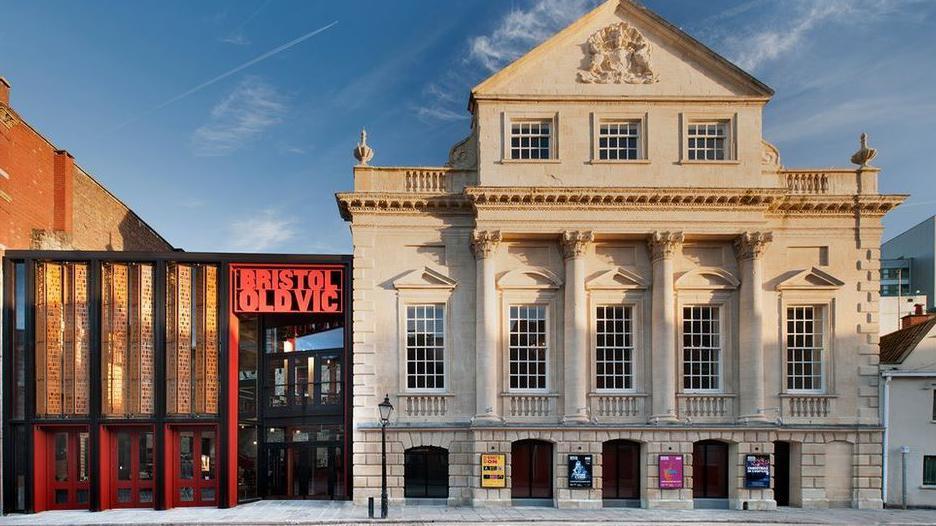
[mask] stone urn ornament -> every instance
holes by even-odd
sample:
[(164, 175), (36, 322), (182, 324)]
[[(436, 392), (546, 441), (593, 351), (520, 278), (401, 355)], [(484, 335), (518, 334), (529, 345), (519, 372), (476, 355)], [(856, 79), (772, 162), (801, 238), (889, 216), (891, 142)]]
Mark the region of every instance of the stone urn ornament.
[(860, 148), (851, 158), (851, 162), (858, 165), (863, 168), (869, 166), (870, 161), (874, 159), (877, 154), (877, 150), (868, 146), (868, 134), (863, 132), (860, 136)]
[(367, 136), (366, 129), (362, 129), (360, 136), (360, 141), (354, 149), (353, 154), (355, 158), (358, 162), (358, 166), (367, 166), (369, 161), (374, 157), (374, 150), (366, 144)]

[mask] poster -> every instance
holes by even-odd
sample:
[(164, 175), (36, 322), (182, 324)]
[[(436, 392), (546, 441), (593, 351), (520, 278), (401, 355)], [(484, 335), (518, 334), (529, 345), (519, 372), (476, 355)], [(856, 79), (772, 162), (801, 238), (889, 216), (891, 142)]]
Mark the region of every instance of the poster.
[(506, 485), (506, 456), (503, 454), (481, 454), (481, 488), (504, 488)]
[(752, 454), (745, 456), (745, 488), (751, 489), (770, 488), (770, 455)]
[(659, 455), (659, 489), (679, 489), (683, 488), (683, 455)]
[(593, 484), (593, 460), (592, 455), (568, 455), (568, 483), (570, 488), (591, 488)]

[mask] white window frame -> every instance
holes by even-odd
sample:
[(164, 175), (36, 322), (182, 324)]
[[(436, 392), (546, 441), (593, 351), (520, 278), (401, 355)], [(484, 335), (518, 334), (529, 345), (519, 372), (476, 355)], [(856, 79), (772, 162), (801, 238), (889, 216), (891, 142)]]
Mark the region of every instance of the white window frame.
[[(553, 346), (554, 339), (551, 336), (552, 318), (550, 306), (548, 303), (532, 301), (534, 302), (510, 302), (505, 304), (505, 309), (504, 315), (506, 338), (504, 341), (505, 363), (505, 384), (507, 392), (514, 393), (541, 393), (548, 392), (552, 383), (550, 378), (551, 372), (551, 361), (554, 353)], [(544, 312), (545, 322), (545, 332), (546, 340), (544, 358), (545, 363), (544, 382), (545, 386), (541, 387), (514, 388), (510, 384), (511, 373), (510, 368), (511, 361), (510, 354), (510, 310), (515, 307), (542, 307)]]
[[(725, 310), (722, 304), (711, 302), (686, 302), (679, 306), (679, 346), (680, 352), (679, 359), (680, 365), (679, 372), (681, 392), (694, 394), (725, 393), (724, 383), (726, 363), (725, 316)], [(684, 329), (683, 329), (685, 310), (692, 308), (712, 308), (717, 309), (718, 317), (718, 345), (717, 355), (718, 373), (717, 378), (718, 388), (685, 388), (685, 380), (686, 376), (684, 369), (685, 362)]]
[[(604, 301), (600, 298), (595, 298), (590, 307), (590, 326), (592, 334), (591, 340), (592, 344), (591, 361), (591, 375), (592, 392), (598, 394), (637, 393), (640, 378), (639, 369), (643, 363), (639, 356), (643, 347), (641, 325), (643, 319), (641, 312), (642, 304), (631, 297), (618, 302), (612, 301)], [(602, 307), (619, 307), (631, 310), (631, 387), (617, 388), (598, 388), (598, 310)]]
[[(448, 317), (448, 307), (446, 302), (412, 302), (403, 304), (403, 321), (402, 330), (404, 338), (402, 350), (404, 355), (403, 357), (404, 367), (404, 377), (402, 381), (405, 385), (408, 392), (441, 393), (446, 392), (448, 384), (448, 374), (447, 355), (448, 343), (447, 339)], [(443, 368), (442, 381), (443, 387), (410, 387), (408, 382), (409, 376), (409, 348), (408, 343), (409, 327), (409, 319), (408, 312), (411, 307), (428, 307), (430, 306), (440, 308), (442, 316), (442, 331), (443, 343), (441, 351), (442, 355), (441, 363)]]
[[(502, 112), (502, 142), (501, 163), (559, 163), (559, 112)], [(512, 127), (513, 123), (532, 122), (538, 121), (550, 122), (550, 138), (549, 157), (544, 159), (515, 159), (511, 157), (511, 149)]]
[[(725, 288), (709, 290), (701, 289), (680, 289), (676, 290), (677, 360), (677, 394), (731, 394), (735, 392), (735, 381), (732, 373), (736, 354), (734, 321), (736, 317), (736, 289)], [(683, 307), (691, 306), (719, 306), (720, 345), (719, 366), (719, 388), (715, 390), (684, 389), (683, 366)]]
[[(591, 135), (592, 139), (591, 158), (590, 164), (646, 164), (650, 163), (648, 154), (649, 148), (648, 113), (602, 113), (594, 112), (590, 114), (591, 120)], [(615, 123), (622, 123), (625, 122), (633, 122), (639, 124), (638, 159), (600, 159), (600, 128), (602, 124)]]
[[(681, 114), (680, 164), (738, 164), (737, 127), (737, 113), (710, 112), (710, 113), (704, 112), (700, 113), (687, 113)], [(722, 122), (726, 123), (727, 137), (725, 143), (726, 151), (724, 160), (702, 160), (689, 158), (689, 124)]]
[[(554, 289), (501, 289), (501, 296), (501, 360), (503, 393), (508, 394), (541, 393), (552, 393), (556, 383), (554, 361), (561, 358), (555, 343), (562, 340), (556, 332), (557, 328), (556, 319), (561, 319), (562, 313), (556, 300), (557, 295)], [(509, 353), (510, 345), (510, 307), (519, 305), (537, 305), (545, 307), (546, 321), (546, 386), (542, 388), (529, 389), (510, 388), (510, 357)]]
[[(451, 289), (443, 288), (429, 288), (425, 289), (398, 289), (398, 300), (397, 304), (398, 316), (398, 388), (400, 393), (422, 393), (447, 394), (451, 392), (451, 359), (449, 351), (451, 347)], [(443, 388), (408, 388), (407, 363), (407, 307), (427, 304), (443, 304), (443, 368)]]
[[(782, 382), (785, 392), (796, 394), (825, 394), (827, 382), (827, 367), (829, 351), (829, 341), (828, 332), (830, 324), (828, 318), (829, 310), (825, 303), (791, 302), (784, 305), (782, 313), (783, 319), (782, 331), (783, 335), (783, 357)], [(820, 355), (820, 387), (816, 389), (803, 389), (789, 388), (788, 384), (789, 376), (788, 368), (789, 364), (788, 330), (789, 314), (789, 309), (801, 308), (810, 307), (819, 312), (821, 317), (822, 341)]]

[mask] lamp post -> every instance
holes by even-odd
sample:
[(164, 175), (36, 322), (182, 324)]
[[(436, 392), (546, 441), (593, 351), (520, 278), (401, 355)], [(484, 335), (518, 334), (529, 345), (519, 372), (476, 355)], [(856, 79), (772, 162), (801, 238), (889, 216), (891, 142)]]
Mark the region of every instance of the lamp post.
[(382, 436), (382, 453), (381, 476), (381, 505), (380, 518), (387, 518), (388, 514), (388, 508), (386, 454), (386, 428), (389, 422), (393, 408), (387, 393), (383, 402), (378, 405)]

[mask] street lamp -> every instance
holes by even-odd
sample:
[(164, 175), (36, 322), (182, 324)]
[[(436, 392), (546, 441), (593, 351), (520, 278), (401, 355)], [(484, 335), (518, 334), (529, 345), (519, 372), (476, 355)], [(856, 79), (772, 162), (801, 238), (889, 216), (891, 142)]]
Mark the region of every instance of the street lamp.
[(378, 404), (382, 435), (382, 454), (381, 477), (381, 518), (386, 518), (388, 515), (388, 506), (386, 464), (386, 428), (389, 423), (390, 417), (393, 410), (393, 406), (389, 399), (388, 393), (382, 403)]

